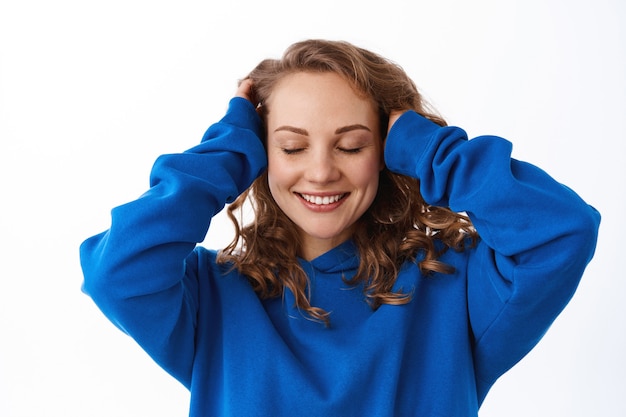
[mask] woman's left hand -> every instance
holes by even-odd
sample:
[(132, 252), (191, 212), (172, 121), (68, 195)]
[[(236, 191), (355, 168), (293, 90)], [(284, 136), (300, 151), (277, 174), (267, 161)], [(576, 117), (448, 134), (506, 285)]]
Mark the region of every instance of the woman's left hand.
[(393, 125), (407, 110), (392, 110), (389, 115), (389, 119), (387, 133), (388, 134), (391, 129)]

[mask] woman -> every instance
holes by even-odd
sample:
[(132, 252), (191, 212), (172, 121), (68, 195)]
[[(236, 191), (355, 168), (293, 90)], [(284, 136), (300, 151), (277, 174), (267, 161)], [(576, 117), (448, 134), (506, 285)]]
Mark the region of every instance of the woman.
[[(377, 55), (347, 43), (313, 40), (292, 44), (281, 60), (264, 60), (240, 85), (223, 120), (210, 127), (199, 145), (183, 153), (161, 156), (153, 166), (150, 189), (140, 199), (113, 209), (111, 229), (84, 242), (80, 249), (85, 291), (118, 327), (130, 335), (167, 371), (191, 390), (190, 416), (475, 416), (491, 385), (534, 346), (571, 297), (595, 248), (600, 215), (575, 194), (534, 166), (510, 158), (511, 143), (493, 136), (468, 140), (464, 130), (450, 126), (428, 109), (413, 83), (399, 67)], [(203, 241), (211, 220), (226, 204), (237, 229), (233, 243), (219, 253), (196, 245)], [(241, 225), (235, 212), (249, 199), (256, 213), (252, 224)]]

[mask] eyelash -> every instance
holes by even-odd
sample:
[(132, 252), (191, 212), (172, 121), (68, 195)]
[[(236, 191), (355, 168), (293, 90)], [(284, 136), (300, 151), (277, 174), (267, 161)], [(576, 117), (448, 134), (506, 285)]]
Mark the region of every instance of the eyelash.
[(282, 150), (285, 154), (290, 155), (296, 154), (304, 150), (303, 148), (291, 149), (283, 148)]
[[(342, 148), (336, 148), (340, 151), (347, 154), (356, 154), (358, 153), (363, 149), (359, 147), (360, 148), (348, 148), (350, 149)], [(299, 153), (305, 150), (305, 148), (301, 148), (291, 149), (283, 148), (282, 150), (285, 154), (290, 155), (298, 154)]]
[(355, 154), (360, 152), (362, 148), (358, 147), (359, 148), (348, 148), (350, 149), (342, 148), (338, 148), (340, 151), (349, 154)]

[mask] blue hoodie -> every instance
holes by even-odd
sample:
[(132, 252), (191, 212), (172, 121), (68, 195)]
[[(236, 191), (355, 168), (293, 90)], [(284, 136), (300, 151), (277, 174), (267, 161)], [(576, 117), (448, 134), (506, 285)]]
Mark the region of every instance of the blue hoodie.
[(115, 325), (132, 337), (162, 367), (191, 391), (190, 416), (359, 416), (474, 416), (493, 383), (532, 349), (571, 298), (595, 248), (600, 217), (597, 211), (537, 167), (511, 158), (511, 144), (502, 138), (487, 136), (468, 140), (464, 131), (455, 127), (441, 127), (414, 112), (406, 112), (392, 127), (385, 146), (385, 163), (391, 171), (420, 179), (421, 194), (428, 203), (468, 214), (481, 237), (476, 247), (460, 252), (448, 250), (440, 260), (455, 268), (455, 273), (424, 276), (413, 262), (403, 265), (394, 288), (412, 292), (412, 301), (401, 306), (383, 305), (375, 311), (366, 304), (361, 287), (348, 287), (341, 278), (355, 275), (360, 255), (350, 240), (309, 262), (299, 260), (309, 277), (312, 304), (331, 312), (331, 327), (312, 321), (294, 307), (293, 295), (287, 290), (283, 298), (260, 300), (245, 277), (216, 262), (216, 252), (201, 247), (213, 216), (246, 189), (266, 169), (266, 155), (260, 139), (262, 126), (251, 102), (234, 97), (224, 118), (209, 128), (201, 143), (187, 152), (160, 156), (152, 169), (150, 189), (139, 199), (113, 209), (111, 229), (85, 240), (80, 251), (84, 280), (83, 289)]

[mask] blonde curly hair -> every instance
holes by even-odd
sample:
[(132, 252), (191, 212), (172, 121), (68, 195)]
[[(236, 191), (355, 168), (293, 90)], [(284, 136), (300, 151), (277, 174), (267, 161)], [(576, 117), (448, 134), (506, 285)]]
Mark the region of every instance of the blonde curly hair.
[[(366, 300), (375, 309), (382, 304), (404, 304), (410, 302), (411, 294), (392, 290), (401, 265), (407, 261), (416, 262), (423, 273), (451, 273), (453, 268), (437, 260), (448, 247), (459, 251), (479, 238), (468, 217), (444, 207), (430, 206), (423, 201), (417, 179), (393, 173), (385, 167), (381, 172), (377, 194), (371, 206), (358, 221), (352, 238), (360, 254), (360, 264), (355, 276), (343, 278), (349, 286), (362, 284)], [(269, 189), (267, 171), (227, 208), (227, 212), (235, 227), (235, 236), (232, 242), (219, 253), (218, 262), (231, 265), (247, 277), (261, 298), (281, 297), (286, 289), (293, 293), (296, 306), (315, 320), (329, 324), (329, 313), (310, 304), (308, 278), (298, 261), (300, 246), (297, 228), (275, 203)], [(443, 127), (447, 124), (425, 101), (414, 84), (401, 67), (377, 54), (343, 41), (308, 40), (293, 44), (285, 52), (282, 59), (265, 59), (246, 77), (252, 80), (254, 88), (254, 100), (259, 103), (259, 112), (264, 119), (266, 112), (264, 105), (277, 83), (284, 77), (295, 72), (333, 72), (345, 78), (359, 92), (372, 99), (378, 106), (382, 138), (386, 137), (389, 115), (392, 111), (411, 109)], [(237, 214), (248, 201), (254, 212), (254, 221), (245, 225)], [(435, 245), (437, 239), (443, 245)]]

